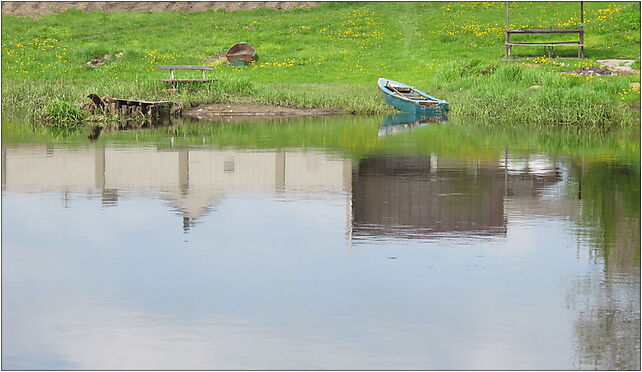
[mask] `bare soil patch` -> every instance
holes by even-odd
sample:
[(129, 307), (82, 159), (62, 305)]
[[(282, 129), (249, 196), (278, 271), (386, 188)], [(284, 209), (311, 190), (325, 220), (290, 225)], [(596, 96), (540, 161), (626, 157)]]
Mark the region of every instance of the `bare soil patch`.
[(236, 104), (211, 104), (193, 108), (183, 111), (183, 117), (199, 120), (214, 120), (223, 118), (242, 117), (272, 117), (330, 115), (344, 114), (344, 110), (332, 109), (311, 109), (284, 107), (254, 103), (238, 103)]
[(111, 60), (115, 58), (116, 59), (121, 58), (123, 55), (122, 51), (117, 53), (113, 55), (109, 54), (106, 54), (101, 57), (94, 58), (90, 60), (85, 63), (86, 66), (95, 67), (104, 65), (106, 63)]
[(86, 11), (121, 12), (165, 12), (169, 11), (178, 12), (195, 12), (222, 9), (226, 11), (251, 10), (262, 8), (270, 8), (282, 10), (287, 10), (317, 6), (321, 2), (274, 1), (263, 2), (259, 1), (188, 1), (171, 2), (165, 1), (160, 2), (152, 1), (74, 1), (67, 2), (59, 1), (2, 1), (1, 6), (2, 14), (20, 16), (36, 17), (65, 11), (69, 9), (76, 9)]

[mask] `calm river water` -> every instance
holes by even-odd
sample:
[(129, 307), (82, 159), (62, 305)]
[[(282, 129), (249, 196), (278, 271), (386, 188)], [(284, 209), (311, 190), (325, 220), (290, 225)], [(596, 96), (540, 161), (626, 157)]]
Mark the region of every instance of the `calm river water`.
[(156, 130), (107, 134), (91, 144), (83, 137), (34, 141), (2, 138), (2, 369), (625, 369), (640, 369), (640, 177), (639, 138), (595, 139), (534, 132), (510, 134), (454, 122), (429, 124), (418, 128), (380, 126), (381, 118), (325, 118), (288, 121), (198, 124)]

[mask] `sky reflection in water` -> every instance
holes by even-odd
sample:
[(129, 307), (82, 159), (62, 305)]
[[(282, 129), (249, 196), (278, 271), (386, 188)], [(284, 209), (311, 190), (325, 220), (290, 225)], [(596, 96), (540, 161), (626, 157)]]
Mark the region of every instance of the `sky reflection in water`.
[[(244, 150), (209, 147), (173, 148), (135, 146), (3, 145), (3, 284), (3, 368), (8, 369), (515, 369), (636, 368), (640, 367), (639, 228), (639, 163), (615, 167), (606, 163), (590, 164), (542, 153), (497, 153), (493, 159), (432, 154), (383, 153), (353, 157), (317, 149)], [(606, 201), (624, 206), (615, 214), (597, 207)], [(618, 193), (599, 194), (619, 186)], [(617, 179), (633, 180), (625, 187)]]

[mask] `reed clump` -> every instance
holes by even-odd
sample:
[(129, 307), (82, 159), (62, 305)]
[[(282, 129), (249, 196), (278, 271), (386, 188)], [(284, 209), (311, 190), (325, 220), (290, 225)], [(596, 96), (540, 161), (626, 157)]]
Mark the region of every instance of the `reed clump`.
[(79, 107), (67, 101), (58, 99), (54, 99), (47, 104), (40, 112), (36, 112), (32, 114), (36, 122), (38, 122), (46, 126), (60, 128), (73, 128), (81, 126), (86, 116), (86, 112)]

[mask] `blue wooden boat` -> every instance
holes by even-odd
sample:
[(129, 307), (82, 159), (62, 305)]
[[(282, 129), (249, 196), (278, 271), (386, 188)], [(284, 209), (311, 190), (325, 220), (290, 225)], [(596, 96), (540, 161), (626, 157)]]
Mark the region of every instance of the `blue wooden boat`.
[(433, 112), (438, 111), (444, 113), (448, 110), (448, 102), (434, 97), (411, 86), (398, 82), (383, 78), (378, 78), (378, 85), (383, 94), (385, 102), (402, 111), (413, 113)]

